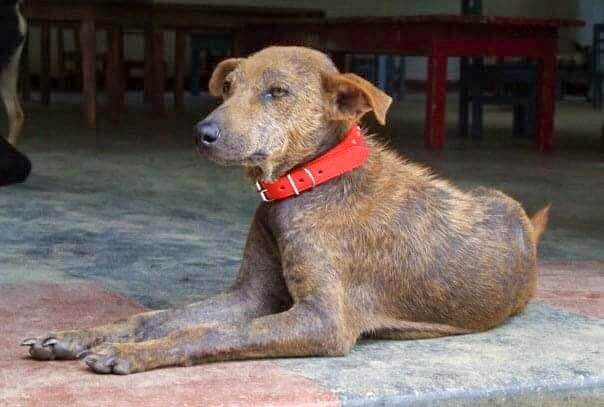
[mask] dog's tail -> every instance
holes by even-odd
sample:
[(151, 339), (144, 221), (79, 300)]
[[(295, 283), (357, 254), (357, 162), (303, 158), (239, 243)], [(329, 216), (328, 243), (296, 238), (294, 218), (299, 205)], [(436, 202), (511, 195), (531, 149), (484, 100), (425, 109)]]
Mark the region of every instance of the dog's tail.
[(546, 229), (548, 223), (549, 217), (549, 213), (551, 205), (547, 205), (547, 206), (543, 208), (536, 213), (530, 218), (533, 228), (536, 243), (539, 242), (541, 236)]

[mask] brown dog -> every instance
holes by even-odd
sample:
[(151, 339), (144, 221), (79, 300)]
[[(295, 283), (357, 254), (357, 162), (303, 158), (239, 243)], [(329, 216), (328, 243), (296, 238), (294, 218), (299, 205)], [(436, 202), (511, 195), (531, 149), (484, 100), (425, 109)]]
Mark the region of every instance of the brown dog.
[[(408, 163), (372, 139), (367, 140), (371, 155), (363, 165), (292, 198), (260, 204), (252, 223), (238, 277), (230, 289), (215, 297), (183, 308), (146, 313), (110, 325), (78, 331), (53, 333), (24, 341), (35, 359), (69, 359), (83, 354), (86, 364), (95, 372), (125, 374), (167, 366), (184, 366), (213, 361), (267, 357), (346, 355), (361, 336), (408, 339), (470, 333), (490, 329), (523, 309), (534, 293), (537, 268), (537, 242), (547, 223), (548, 209), (542, 210), (530, 221), (519, 203), (499, 191), (480, 188), (466, 193), (431, 175), (427, 169)], [(244, 165), (251, 181), (274, 181), (335, 147), (366, 112), (372, 111), (383, 125), (391, 99), (368, 82), (352, 74), (339, 74), (331, 61), (321, 52), (297, 47), (271, 47), (244, 59), (229, 59), (219, 64), (210, 81), (210, 92), (224, 98), (224, 103), (197, 126), (200, 152), (219, 163)]]

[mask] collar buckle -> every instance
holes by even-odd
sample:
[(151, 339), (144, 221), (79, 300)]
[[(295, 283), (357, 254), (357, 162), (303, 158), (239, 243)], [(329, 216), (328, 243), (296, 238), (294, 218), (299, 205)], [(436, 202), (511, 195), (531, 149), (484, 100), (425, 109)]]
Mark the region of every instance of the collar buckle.
[(260, 183), (261, 182), (256, 182), (255, 184), (257, 191), (259, 194), (263, 202), (270, 202), (274, 201), (273, 199), (269, 199), (267, 195), (267, 189), (263, 188)]

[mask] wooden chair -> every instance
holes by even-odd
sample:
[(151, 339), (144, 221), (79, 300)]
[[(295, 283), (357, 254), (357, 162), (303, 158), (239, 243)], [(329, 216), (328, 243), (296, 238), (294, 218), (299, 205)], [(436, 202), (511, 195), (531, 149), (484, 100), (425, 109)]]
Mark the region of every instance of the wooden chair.
[(194, 96), (200, 96), (200, 81), (202, 77), (209, 80), (212, 70), (217, 62), (233, 53), (234, 42), (233, 35), (229, 33), (195, 32), (191, 34), (191, 94)]
[(353, 72), (372, 82), (379, 88), (388, 94), (396, 100), (404, 100), (406, 93), (406, 60), (404, 56), (384, 55), (354, 54), (349, 54), (345, 52), (330, 52), (329, 55), (334, 61), (339, 70), (343, 72)]
[[(79, 28), (75, 25), (62, 25), (57, 28), (57, 55), (58, 83), (59, 87), (62, 91), (75, 90), (81, 89), (82, 85), (81, 50)], [(106, 53), (97, 53), (97, 75), (103, 75), (106, 68)], [(72, 47), (67, 47), (65, 43), (66, 38), (71, 38)]]
[[(483, 117), (484, 105), (511, 105), (513, 109), (514, 130), (513, 134), (517, 137), (534, 137), (536, 128), (535, 123), (537, 97), (536, 86), (537, 73), (535, 65), (525, 62), (520, 64), (500, 62), (493, 64), (485, 64), (484, 58), (472, 58), (461, 57), (460, 62), (459, 117), (458, 128), (459, 136), (466, 138), (470, 129), (469, 114), (469, 106), (472, 105), (472, 119), (471, 132), (472, 138), (476, 141), (482, 141)], [(482, 15), (482, 0), (462, 0), (462, 13), (469, 15)], [(492, 84), (498, 84), (494, 88)]]

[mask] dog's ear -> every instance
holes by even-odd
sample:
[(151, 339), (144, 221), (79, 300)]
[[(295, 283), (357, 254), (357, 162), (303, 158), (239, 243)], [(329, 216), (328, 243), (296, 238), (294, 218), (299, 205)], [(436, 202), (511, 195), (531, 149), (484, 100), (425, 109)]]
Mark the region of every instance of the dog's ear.
[(208, 87), (211, 95), (216, 96), (223, 96), (223, 87), (225, 79), (229, 73), (236, 69), (239, 64), (245, 59), (241, 58), (231, 58), (224, 60), (217, 65), (210, 79)]
[(384, 125), (386, 120), (386, 113), (392, 102), (392, 98), (383, 92), (368, 81), (352, 73), (347, 73), (343, 74), (328, 72), (322, 72), (321, 74), (325, 93), (327, 97), (327, 105), (328, 113), (333, 120), (358, 120), (367, 112), (372, 111), (380, 124)]

